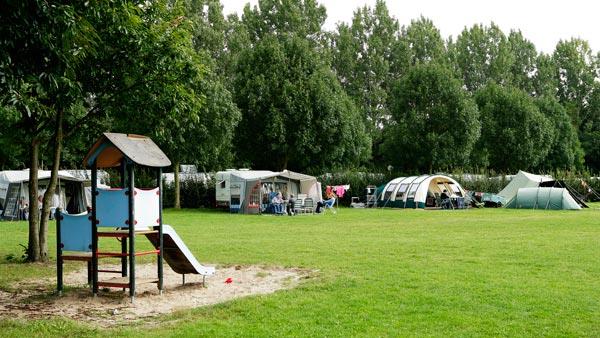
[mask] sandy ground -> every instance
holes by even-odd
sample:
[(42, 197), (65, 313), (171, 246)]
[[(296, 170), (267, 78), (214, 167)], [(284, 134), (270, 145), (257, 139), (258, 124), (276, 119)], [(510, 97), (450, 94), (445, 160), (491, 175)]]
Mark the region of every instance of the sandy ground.
[[(120, 289), (101, 289), (97, 298), (91, 297), (91, 290), (87, 285), (87, 272), (85, 268), (65, 275), (64, 280), (66, 288), (62, 296), (57, 296), (52, 289), (56, 284), (55, 279), (47, 279), (29, 280), (21, 282), (14, 288), (19, 291), (11, 292), (0, 291), (0, 318), (25, 319), (48, 318), (58, 316), (66, 317), (95, 326), (103, 327), (148, 320), (155, 316), (170, 313), (174, 311), (205, 306), (247, 296), (272, 293), (278, 290), (295, 287), (301, 280), (310, 276), (311, 272), (306, 270), (251, 266), (240, 266), (217, 268), (215, 275), (206, 278), (206, 287), (202, 283), (202, 275), (186, 275), (186, 283), (182, 286), (182, 275), (175, 273), (165, 263), (164, 270), (164, 282), (165, 290), (161, 296), (155, 283), (136, 284), (137, 293), (132, 304), (128, 290), (124, 292)], [(156, 266), (152, 264), (136, 266), (136, 277), (140, 280), (156, 277)], [(112, 275), (100, 275), (99, 280), (105, 280)], [(101, 267), (111, 269), (119, 269), (117, 265)], [(231, 283), (224, 282), (231, 277)]]

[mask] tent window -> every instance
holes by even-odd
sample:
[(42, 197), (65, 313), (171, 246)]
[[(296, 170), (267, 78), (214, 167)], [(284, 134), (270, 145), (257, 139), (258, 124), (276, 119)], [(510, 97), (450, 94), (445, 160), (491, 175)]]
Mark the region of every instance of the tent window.
[(462, 197), (462, 194), (458, 186), (452, 183), (449, 184), (453, 192), (458, 196)]
[(386, 200), (390, 198), (397, 185), (396, 183), (392, 183), (394, 184), (390, 184), (386, 190), (384, 197)]
[(419, 185), (417, 184), (412, 184), (409, 190), (408, 194), (408, 198), (414, 198), (415, 195)]
[(397, 192), (396, 197), (397, 198), (402, 198), (407, 190), (408, 186), (408, 184), (401, 184)]
[(226, 187), (226, 182), (227, 181), (223, 180), (219, 182), (220, 188), (225, 189)]

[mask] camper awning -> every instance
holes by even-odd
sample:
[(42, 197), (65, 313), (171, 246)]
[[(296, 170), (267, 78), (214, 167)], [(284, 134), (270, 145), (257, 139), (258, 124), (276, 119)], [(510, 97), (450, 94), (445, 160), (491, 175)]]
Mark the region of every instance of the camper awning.
[(86, 156), (83, 165), (90, 168), (96, 160), (98, 168), (116, 167), (120, 165), (125, 156), (135, 163), (139, 165), (158, 168), (163, 167), (170, 166), (171, 162), (158, 146), (148, 137), (140, 135), (115, 133), (104, 133), (102, 137), (95, 143)]
[(259, 178), (262, 179), (266, 179), (276, 177), (282, 177), (299, 181), (302, 181), (315, 180), (315, 177), (303, 174), (290, 171), (286, 170), (285, 170), (281, 172), (274, 172), (263, 176)]

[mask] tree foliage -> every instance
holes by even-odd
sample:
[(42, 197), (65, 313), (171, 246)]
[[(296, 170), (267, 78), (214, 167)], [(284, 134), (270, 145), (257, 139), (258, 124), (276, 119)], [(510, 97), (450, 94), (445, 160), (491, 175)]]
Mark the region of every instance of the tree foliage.
[(523, 91), (513, 87), (503, 87), (493, 83), (489, 83), (478, 91), (475, 97), (481, 116), (482, 126), (480, 139), (477, 146), (478, 150), (475, 157), (480, 165), (506, 172), (514, 172), (521, 169), (526, 170), (537, 166), (548, 156), (554, 137), (554, 129), (549, 119), (540, 112), (533, 99)]
[(278, 38), (272, 36), (264, 38), (240, 57), (235, 84), (235, 100), (242, 113), (242, 118), (237, 131), (236, 147), (242, 163), (249, 163), (260, 168), (281, 170), (285, 168), (300, 171), (307, 170), (311, 171), (320, 170), (338, 165), (356, 165), (369, 158), (370, 140), (365, 132), (363, 123), (353, 103), (344, 92), (332, 72), (305, 40), (295, 37)]
[(453, 77), (450, 71), (441, 66), (431, 64), (414, 66), (394, 87), (392, 109), (393, 122), (386, 132), (385, 151), (386, 158), (398, 168), (405, 170), (426, 170), (430, 172), (436, 169), (468, 165), (469, 156), (480, 133), (479, 113), (474, 102), (462, 87), (462, 83)]

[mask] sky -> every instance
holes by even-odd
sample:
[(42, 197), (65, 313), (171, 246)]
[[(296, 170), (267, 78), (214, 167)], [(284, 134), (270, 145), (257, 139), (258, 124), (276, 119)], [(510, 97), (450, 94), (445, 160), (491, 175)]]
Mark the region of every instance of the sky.
[[(456, 37), (464, 28), (479, 23), (488, 24), (493, 21), (507, 34), (512, 29), (520, 29), (525, 37), (536, 45), (537, 49), (546, 53), (552, 53), (559, 40), (567, 40), (574, 36), (588, 41), (595, 54), (600, 50), (600, 1), (592, 0), (505, 0), (501, 1), (471, 0), (387, 0), (387, 5), (391, 15), (397, 18), (401, 25), (408, 25), (412, 19), (417, 19), (422, 15), (432, 20), (445, 38), (451, 36)], [(324, 29), (333, 30), (338, 22), (350, 22), (356, 8), (366, 5), (373, 7), (376, 0), (319, 0), (327, 9), (328, 18)], [(256, 4), (258, 0), (222, 0), (225, 15), (236, 12), (240, 14), (246, 3)]]

